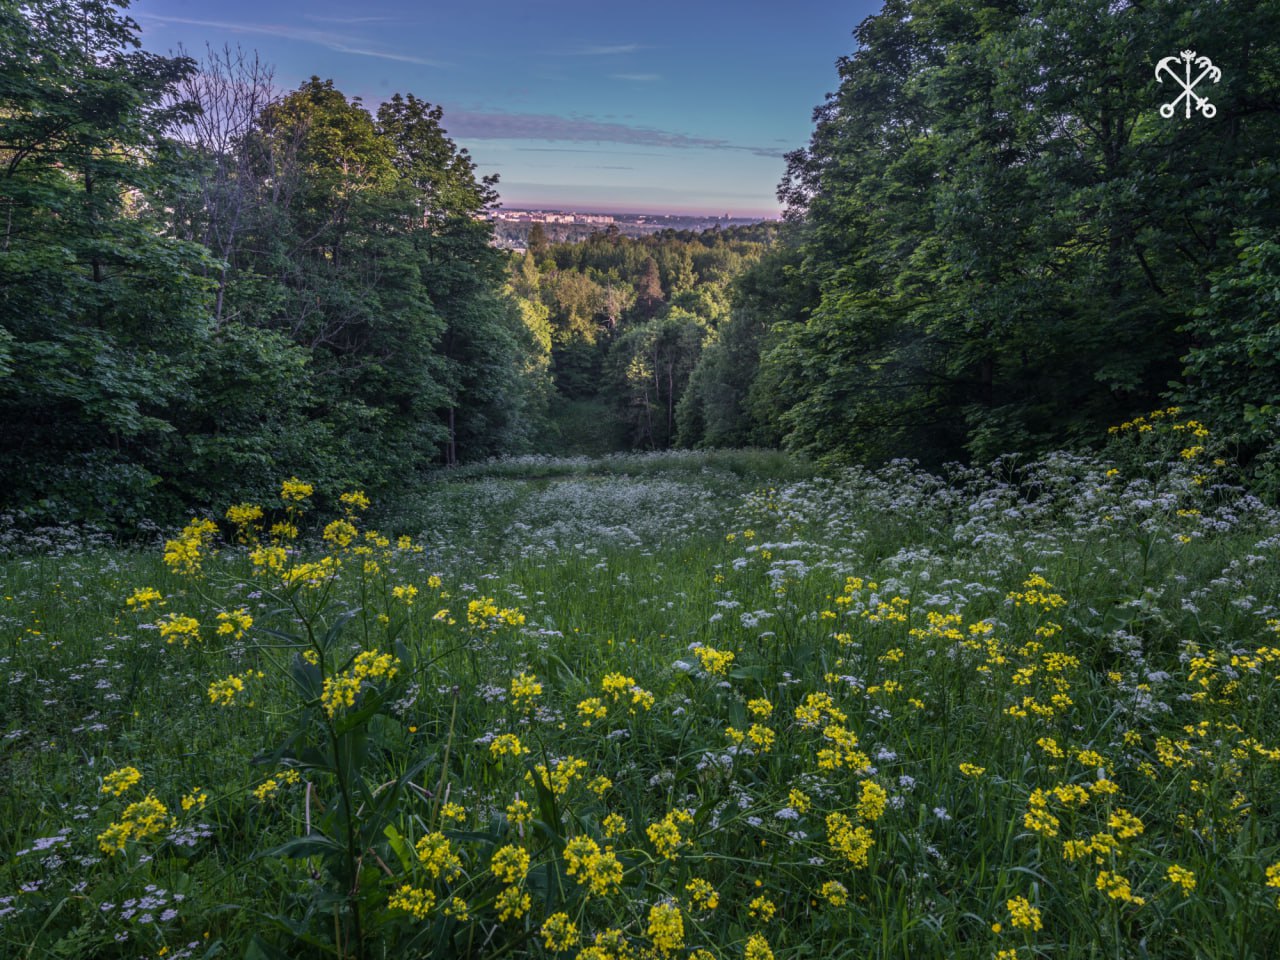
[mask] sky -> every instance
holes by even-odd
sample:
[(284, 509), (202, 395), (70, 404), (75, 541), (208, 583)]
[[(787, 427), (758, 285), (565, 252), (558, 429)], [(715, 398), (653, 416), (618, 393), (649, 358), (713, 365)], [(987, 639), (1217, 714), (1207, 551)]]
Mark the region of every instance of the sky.
[(838, 83), (835, 61), (855, 49), (852, 30), (880, 6), (875, 0), (556, 0), (377, 0), (345, 5), (326, 0), (224, 0), (218, 3), (183, 0), (136, 0), (127, 11), (141, 26), (144, 47), (163, 54), (183, 47), (199, 59), (208, 44), (252, 49), (275, 68), (276, 85), (287, 92), (315, 74), (372, 109), (395, 93), (410, 93), (444, 108), (443, 125), (458, 146), (467, 148), (482, 174), (497, 173), (504, 207), (608, 212), (659, 212), (756, 217), (778, 216), (775, 190), (785, 171), (784, 154), (808, 143), (813, 110)]

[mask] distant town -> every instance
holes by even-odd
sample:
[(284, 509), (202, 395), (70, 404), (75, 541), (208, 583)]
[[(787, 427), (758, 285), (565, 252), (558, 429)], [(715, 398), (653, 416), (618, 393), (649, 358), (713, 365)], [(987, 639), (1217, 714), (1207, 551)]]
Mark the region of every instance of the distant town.
[(547, 239), (552, 242), (574, 242), (585, 239), (593, 233), (614, 229), (624, 236), (639, 237), (667, 230), (686, 230), (697, 231), (758, 223), (763, 217), (734, 217), (727, 213), (722, 216), (706, 216), (683, 214), (650, 214), (583, 212), (548, 209), (517, 209), (507, 208), (495, 211), (490, 215), (494, 225), (494, 246), (522, 252), (527, 246), (528, 238), (534, 224), (542, 224)]

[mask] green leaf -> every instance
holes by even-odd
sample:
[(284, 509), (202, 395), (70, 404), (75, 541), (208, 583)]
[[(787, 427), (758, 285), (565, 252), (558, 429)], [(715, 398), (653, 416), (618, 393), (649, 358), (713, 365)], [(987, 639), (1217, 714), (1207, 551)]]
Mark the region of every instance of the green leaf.
[(393, 824), (388, 824), (383, 828), (383, 833), (388, 839), (390, 847), (395, 854), (402, 868), (406, 873), (411, 870), (413, 858), (413, 851), (407, 841)]
[(260, 855), (264, 857), (282, 857), (295, 859), (336, 854), (342, 854), (345, 850), (338, 842), (322, 834), (313, 833), (306, 836), (293, 839)]

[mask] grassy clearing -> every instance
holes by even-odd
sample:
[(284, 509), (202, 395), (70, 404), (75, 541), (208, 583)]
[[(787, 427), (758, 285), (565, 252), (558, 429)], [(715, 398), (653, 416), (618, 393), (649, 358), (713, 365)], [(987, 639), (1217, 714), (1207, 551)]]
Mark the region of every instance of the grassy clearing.
[[(0, 859), (0, 954), (19, 956), (276, 956), (851, 957), (1270, 957), (1280, 948), (1280, 834), (1275, 807), (1280, 766), (1279, 516), (1227, 482), (1229, 467), (1185, 445), (1186, 426), (1163, 416), (1119, 434), (1106, 462), (1063, 455), (934, 478), (901, 465), (822, 478), (764, 453), (503, 463), (452, 473), (380, 516), (389, 538), (370, 533), (358, 500), (342, 522), (309, 514), (303, 491), (256, 519), (213, 533), (193, 526), (165, 552), (54, 544), (3, 562), (4, 687)], [(317, 531), (295, 541), (278, 521)]]

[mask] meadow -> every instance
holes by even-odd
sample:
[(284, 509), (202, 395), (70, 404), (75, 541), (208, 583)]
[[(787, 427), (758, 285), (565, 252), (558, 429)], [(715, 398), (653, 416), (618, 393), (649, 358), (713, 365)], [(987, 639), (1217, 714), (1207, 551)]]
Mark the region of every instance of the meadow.
[(500, 461), (451, 471), (385, 505), (283, 476), (279, 502), (229, 505), (136, 547), (66, 529), (1, 534), (0, 955), (7, 957), (485, 957), (634, 958), (1262, 958), (1280, 955), (1280, 513), (1247, 491), (1207, 428), (1169, 409), (1116, 427), (1097, 455), (1063, 453), (928, 474), (911, 465), (821, 471), (772, 453), (746, 451)]

